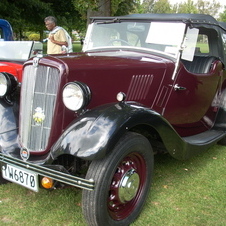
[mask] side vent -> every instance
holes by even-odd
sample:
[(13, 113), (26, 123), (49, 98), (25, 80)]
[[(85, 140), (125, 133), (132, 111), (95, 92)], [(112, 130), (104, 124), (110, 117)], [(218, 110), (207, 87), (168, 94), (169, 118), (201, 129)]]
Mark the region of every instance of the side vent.
[(147, 75), (133, 75), (133, 76), (130, 83), (127, 93), (127, 100), (141, 100), (146, 98), (147, 94), (152, 83), (153, 77), (153, 75), (149, 75), (151, 74)]

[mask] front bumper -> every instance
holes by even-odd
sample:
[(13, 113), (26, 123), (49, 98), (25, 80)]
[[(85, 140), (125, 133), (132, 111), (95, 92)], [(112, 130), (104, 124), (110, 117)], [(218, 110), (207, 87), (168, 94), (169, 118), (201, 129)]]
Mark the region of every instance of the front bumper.
[(94, 190), (94, 183), (93, 179), (89, 179), (89, 180), (71, 175), (67, 173), (52, 169), (47, 166), (43, 166), (35, 164), (18, 159), (13, 158), (9, 156), (4, 155), (0, 152), (0, 165), (2, 168), (4, 164), (9, 164), (32, 171), (40, 176), (44, 176), (49, 177), (56, 181), (66, 184), (83, 189), (90, 190)]

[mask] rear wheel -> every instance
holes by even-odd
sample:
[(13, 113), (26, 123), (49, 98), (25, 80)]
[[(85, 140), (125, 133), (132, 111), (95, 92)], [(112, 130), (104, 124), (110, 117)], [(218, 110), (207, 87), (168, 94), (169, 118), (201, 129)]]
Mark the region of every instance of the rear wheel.
[(90, 225), (96, 225), (100, 226), (113, 225), (128, 225), (136, 219), (141, 211), (147, 197), (153, 173), (153, 152), (149, 141), (144, 137), (135, 133), (128, 133), (121, 139), (109, 155), (107, 155), (104, 159), (93, 161), (88, 170), (86, 177), (88, 179), (92, 178), (95, 182), (95, 187), (94, 191), (83, 190), (83, 212), (89, 226)]
[(225, 146), (226, 146), (226, 136), (222, 138), (218, 143), (219, 144)]

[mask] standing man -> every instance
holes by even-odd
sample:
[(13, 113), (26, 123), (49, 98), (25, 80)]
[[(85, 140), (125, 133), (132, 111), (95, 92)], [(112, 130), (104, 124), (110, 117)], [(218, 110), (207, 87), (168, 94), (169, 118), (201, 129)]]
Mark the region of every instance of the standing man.
[(61, 54), (69, 52), (72, 52), (72, 45), (71, 38), (67, 32), (66, 30), (61, 27), (57, 26), (57, 22), (56, 18), (52, 16), (49, 16), (44, 19), (44, 20), (46, 28), (50, 31), (48, 39), (47, 48), (47, 54)]

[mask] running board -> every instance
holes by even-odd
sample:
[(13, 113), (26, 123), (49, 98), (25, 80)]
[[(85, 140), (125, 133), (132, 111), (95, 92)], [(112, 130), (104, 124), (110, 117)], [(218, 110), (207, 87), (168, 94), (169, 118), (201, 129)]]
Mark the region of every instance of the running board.
[(203, 145), (207, 144), (212, 143), (215, 141), (216, 143), (223, 138), (226, 134), (226, 132), (221, 130), (209, 130), (202, 133), (196, 135), (185, 137), (183, 137), (183, 140), (188, 143), (190, 144), (197, 145)]

